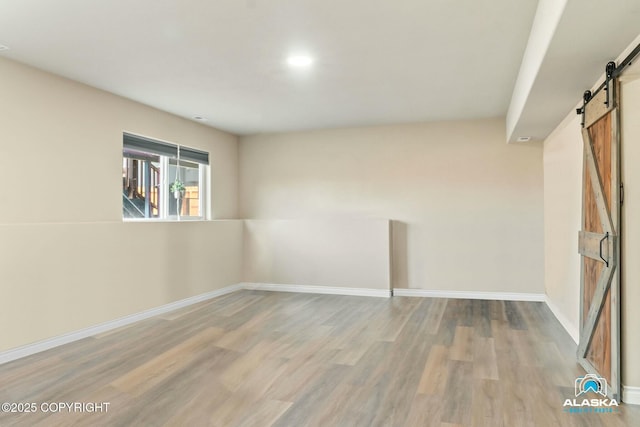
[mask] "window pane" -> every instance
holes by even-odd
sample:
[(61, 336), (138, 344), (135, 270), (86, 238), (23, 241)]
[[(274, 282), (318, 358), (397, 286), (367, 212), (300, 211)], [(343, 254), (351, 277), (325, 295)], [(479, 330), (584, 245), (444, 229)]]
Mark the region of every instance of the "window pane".
[[(188, 162), (181, 160), (179, 169), (177, 166), (177, 161), (172, 158), (169, 162), (169, 173), (168, 178), (170, 195), (169, 208), (169, 215), (174, 217), (179, 210), (181, 217), (202, 217), (203, 215), (200, 204), (200, 193), (201, 189), (200, 176), (200, 164)], [(174, 184), (177, 179), (183, 184), (179, 191), (175, 191)], [(176, 169), (178, 169), (178, 175), (176, 176)]]
[(150, 159), (142, 159), (141, 156), (131, 157), (127, 157), (127, 152), (123, 157), (123, 176), (122, 188), (123, 210), (123, 218), (158, 218), (160, 214), (160, 182), (161, 184), (160, 162)]

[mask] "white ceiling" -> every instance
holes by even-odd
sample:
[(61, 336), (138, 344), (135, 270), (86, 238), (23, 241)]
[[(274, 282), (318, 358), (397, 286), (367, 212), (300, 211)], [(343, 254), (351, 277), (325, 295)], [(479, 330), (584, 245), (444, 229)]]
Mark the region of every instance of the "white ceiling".
[[(546, 137), (602, 73), (603, 67), (640, 33), (640, 0), (214, 0), (120, 0), (98, 1), (76, 0), (0, 0), (0, 44), (11, 47), (0, 55), (94, 86), (187, 118), (202, 116), (208, 119), (205, 124), (238, 134), (507, 116), (507, 140), (512, 141), (519, 136)], [(287, 67), (287, 56), (300, 53), (314, 56), (315, 64), (307, 70)]]
[[(537, 0), (268, 0), (120, 0), (98, 1), (76, 0), (0, 0), (0, 43), (11, 47), (1, 55), (188, 118), (205, 116), (206, 124), (238, 134), (425, 121), (505, 116), (536, 10)], [(286, 65), (287, 55), (306, 52), (315, 58), (315, 65), (308, 70), (292, 69)]]

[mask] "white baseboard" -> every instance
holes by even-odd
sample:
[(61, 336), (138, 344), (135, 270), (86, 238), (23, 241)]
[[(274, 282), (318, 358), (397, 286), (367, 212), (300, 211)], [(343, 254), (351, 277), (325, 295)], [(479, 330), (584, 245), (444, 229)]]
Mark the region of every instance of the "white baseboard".
[(577, 345), (579, 342), (579, 328), (572, 323), (568, 319), (556, 305), (552, 301), (546, 294), (545, 296), (545, 302), (547, 306), (574, 341)]
[(66, 344), (124, 326), (152, 317), (172, 311), (210, 299), (243, 289), (243, 284), (236, 284), (167, 304), (117, 319), (76, 331), (9, 350), (0, 353), (0, 364), (8, 362)]
[[(108, 331), (210, 299), (243, 289), (254, 290), (307, 293), (360, 296), (377, 297), (388, 297), (393, 296), (444, 298), (500, 300), (525, 301), (544, 301), (552, 312), (574, 340), (578, 343), (579, 335), (577, 330), (544, 294), (522, 293), (449, 291), (440, 291), (417, 289), (394, 288), (393, 292), (383, 289), (332, 287), (324, 286), (257, 283), (240, 283), (234, 285), (184, 299), (87, 328), (6, 351), (0, 353), (0, 364), (1, 364)], [(626, 403), (640, 404), (640, 387), (625, 387), (623, 394)]]
[(622, 401), (627, 404), (636, 405), (640, 405), (640, 387), (635, 387), (622, 385)]
[(391, 291), (387, 289), (355, 288), (332, 287), (324, 286), (302, 285), (280, 284), (256, 283), (244, 283), (244, 288), (251, 290), (273, 291), (282, 292), (312, 293), (321, 294), (345, 295), (358, 296), (381, 297), (391, 297)]
[(545, 294), (529, 293), (486, 292), (474, 291), (449, 291), (435, 290), (417, 289), (393, 288), (393, 296), (416, 297), (441, 298), (466, 299), (506, 300), (511, 301), (526, 301), (545, 302)]

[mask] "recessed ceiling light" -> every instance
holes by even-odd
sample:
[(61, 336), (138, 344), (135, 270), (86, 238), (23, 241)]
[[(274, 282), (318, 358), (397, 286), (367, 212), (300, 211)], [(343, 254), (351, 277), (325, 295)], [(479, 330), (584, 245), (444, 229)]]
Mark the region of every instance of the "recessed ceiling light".
[(9, 47), (4, 45), (0, 44), (0, 51), (9, 50)]
[(531, 140), (531, 137), (529, 136), (521, 136), (517, 138), (517, 142), (527, 142)]
[(201, 116), (194, 116), (193, 119), (200, 121), (206, 121), (207, 119)]
[(290, 56), (287, 60), (287, 61), (290, 66), (297, 67), (306, 67), (310, 66), (313, 62), (313, 60), (311, 57), (304, 55), (297, 55), (293, 56)]

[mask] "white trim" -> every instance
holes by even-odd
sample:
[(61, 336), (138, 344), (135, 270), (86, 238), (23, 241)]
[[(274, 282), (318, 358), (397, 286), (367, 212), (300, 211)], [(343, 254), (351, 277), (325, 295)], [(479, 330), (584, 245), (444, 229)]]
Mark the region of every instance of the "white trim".
[(435, 290), (419, 289), (393, 288), (393, 296), (412, 297), (445, 298), (462, 299), (476, 299), (497, 300), (520, 301), (526, 301), (545, 302), (545, 294), (531, 293), (486, 292), (476, 291), (451, 291)]
[(545, 297), (545, 302), (548, 307), (553, 314), (566, 331), (571, 337), (576, 344), (579, 344), (579, 331), (578, 327), (573, 324), (551, 300), (547, 294)]
[(244, 289), (253, 290), (285, 292), (311, 293), (341, 295), (379, 297), (391, 297), (391, 290), (387, 289), (354, 288), (319, 286), (307, 285), (281, 284), (257, 283), (244, 283)]
[[(102, 333), (213, 298), (244, 289), (252, 290), (360, 296), (377, 297), (387, 297), (391, 296), (472, 299), (478, 299), (545, 302), (554, 315), (576, 343), (579, 339), (579, 334), (577, 330), (558, 309), (546, 295), (530, 293), (478, 292), (456, 291), (436, 291), (432, 290), (395, 288), (393, 290), (364, 288), (351, 288), (303, 285), (258, 283), (240, 283), (191, 297), (83, 329), (6, 351), (0, 353), (0, 364), (41, 352), (59, 346)], [(640, 404), (640, 387), (623, 387), (624, 402), (632, 404)]]
[(207, 300), (243, 289), (243, 284), (236, 284), (206, 293), (187, 298), (117, 319), (48, 339), (40, 341), (3, 352), (0, 352), (0, 364), (8, 362), (79, 340), (137, 322), (152, 317), (172, 311)]
[(640, 387), (627, 386), (623, 385), (622, 388), (622, 401), (627, 404), (636, 405), (640, 405)]

